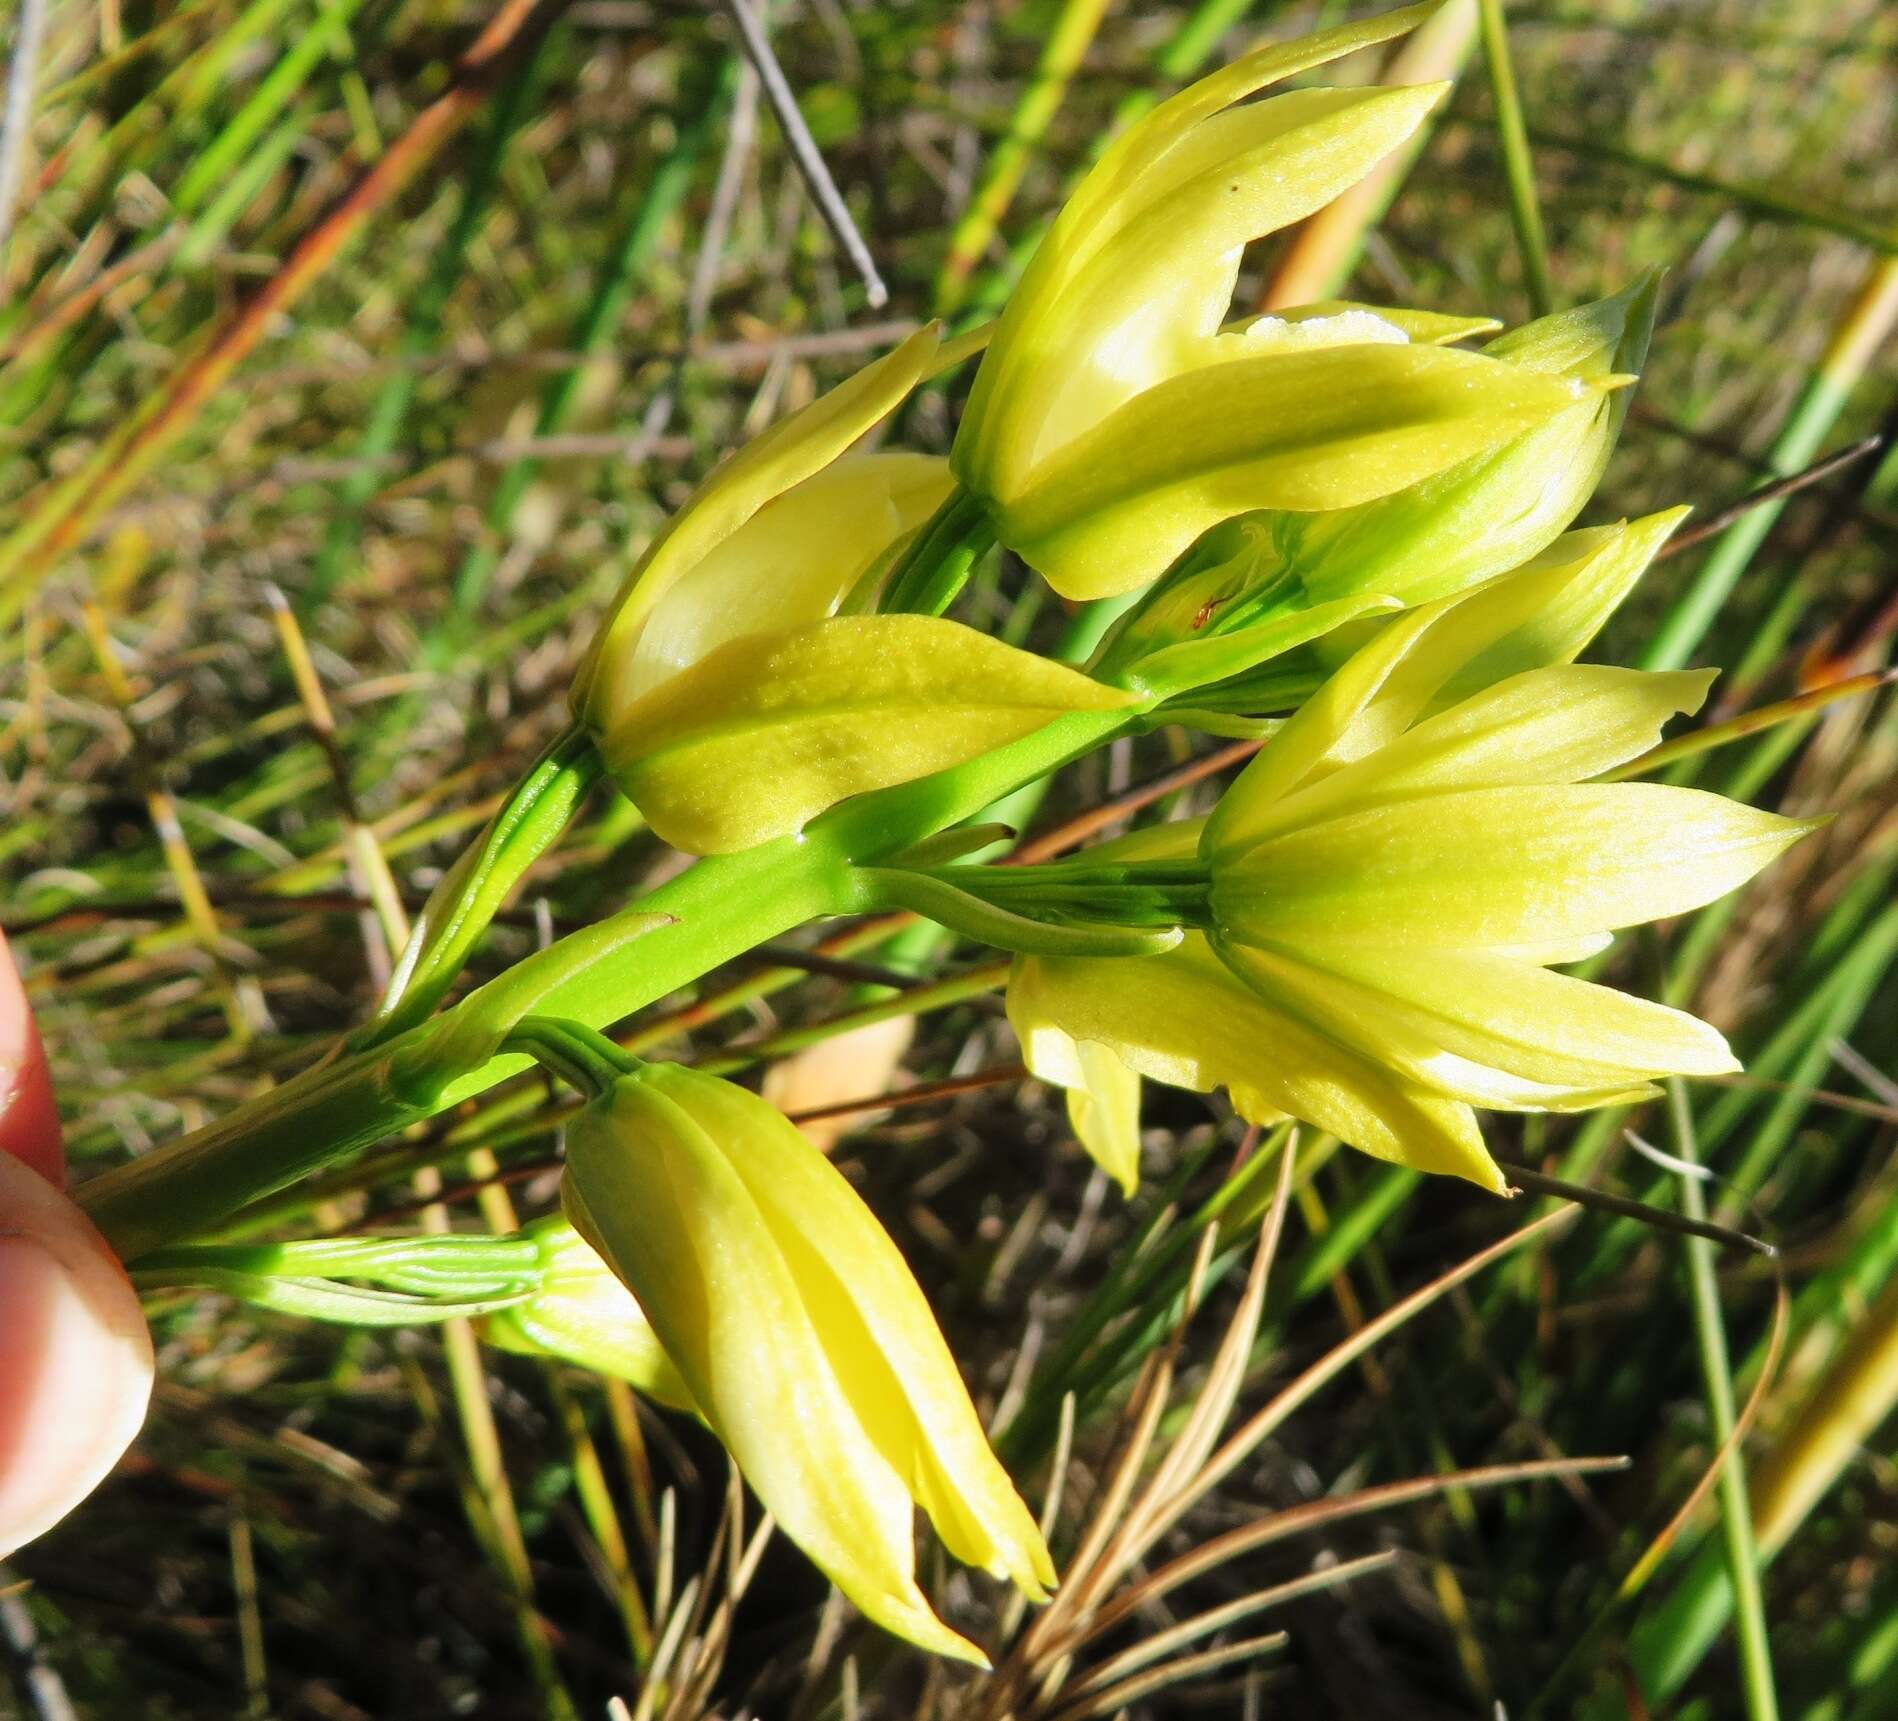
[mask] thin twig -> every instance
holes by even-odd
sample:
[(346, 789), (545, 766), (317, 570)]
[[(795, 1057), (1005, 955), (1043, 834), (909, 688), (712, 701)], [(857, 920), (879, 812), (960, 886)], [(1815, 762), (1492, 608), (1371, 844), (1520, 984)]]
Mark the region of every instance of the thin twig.
[(789, 1122), (802, 1123), (862, 1112), (912, 1106), (988, 1087), (1025, 1080), (1028, 1073), (1024, 1065), (1014, 1062), (981, 1070), (962, 1076), (786, 1113)]
[(1551, 1196), (1635, 1220), (1654, 1228), (1737, 1247), (1769, 1260), (1779, 1255), (1776, 1247), (1754, 1236), (1707, 1221), (1697, 1220), (1629, 1198), (1542, 1174), (1508, 1161), (1497, 1162), (1520, 1192)]
[(878, 309), (889, 301), (888, 289), (803, 119), (795, 97), (759, 21), (746, 0), (722, 0), (737, 27), (744, 52), (757, 73), (803, 179), (823, 221), (863, 281), (869, 306)]
[(1825, 480), (1883, 448), (1885, 438), (1875, 433), (1822, 458), (1799, 471), (1753, 491), (1689, 529), (1675, 534), (1654, 558), (1658, 561), (1673, 557), (1723, 532), (1728, 526), (1760, 506), (1777, 501)]

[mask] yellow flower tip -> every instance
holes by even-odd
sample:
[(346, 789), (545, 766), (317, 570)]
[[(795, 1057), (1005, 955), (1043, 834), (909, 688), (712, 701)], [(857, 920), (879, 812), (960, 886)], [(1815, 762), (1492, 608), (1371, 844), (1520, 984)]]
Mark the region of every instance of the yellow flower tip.
[(1640, 378), (1637, 373), (1612, 373), (1590, 380), (1595, 391), (1605, 394), (1619, 391), (1632, 386), (1639, 382)]
[(927, 380), (933, 380), (986, 350), (996, 332), (997, 322), (990, 320), (942, 342), (936, 350), (933, 363)]
[(875, 1624), (919, 1648), (990, 1672), (993, 1665), (983, 1649), (945, 1625), (930, 1608), (920, 1592), (912, 1586), (908, 1594), (868, 1597), (859, 1595), (850, 1597), (864, 1614)]
[[(1505, 1176), (1487, 1149), (1473, 1107), (1459, 1102), (1446, 1103), (1421, 1089), (1410, 1089), (1410, 1097), (1428, 1109), (1434, 1126), (1428, 1134), (1395, 1125), (1392, 1143), (1378, 1155), (1428, 1175), (1451, 1176), (1473, 1184), (1491, 1195), (1505, 1196), (1510, 1193)], [(1376, 1146), (1368, 1136), (1351, 1144), (1370, 1151)]]
[(998, 1543), (994, 1556), (981, 1567), (992, 1577), (1013, 1584), (1033, 1605), (1044, 1605), (1058, 1586), (1058, 1573), (1038, 1526), (1027, 1515), (1024, 1506), (1011, 1543)]
[(1463, 1174), (1467, 1180), (1473, 1182), (1488, 1193), (1512, 1200), (1520, 1192), (1510, 1185), (1500, 1167), (1486, 1155), (1479, 1175)]

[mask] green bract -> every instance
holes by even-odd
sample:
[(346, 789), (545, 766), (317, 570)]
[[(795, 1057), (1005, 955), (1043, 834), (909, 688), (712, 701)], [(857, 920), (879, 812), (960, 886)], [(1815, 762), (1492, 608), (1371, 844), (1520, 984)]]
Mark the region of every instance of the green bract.
[[(1375, 592), (1412, 606), (1469, 587), (1529, 560), (1566, 528), (1596, 488), (1626, 416), (1632, 391), (1618, 388), (1580, 401), (1504, 444), (1359, 508), (1329, 513), (1280, 515), (1272, 521), (1275, 549), (1303, 587), (1304, 602), (1323, 603), (1352, 593)], [(1646, 356), (1659, 280), (1651, 277), (1613, 297), (1536, 321), (1501, 337), (1484, 349), (1486, 356), (1538, 374), (1597, 384), (1638, 371)]]
[(1136, 704), (1135, 695), (1098, 684), (1076, 670), (1003, 644), (958, 623), (922, 616), (839, 617), (737, 638), (618, 712), (599, 738), (613, 776), (668, 842), (694, 853), (729, 853), (799, 829), (812, 817), (844, 797), (928, 775), (1019, 739), (1069, 711), (1110, 711)]
[[(901, 403), (935, 363), (940, 336), (931, 324), (821, 398), (753, 440), (710, 475), (652, 541), (626, 578), (573, 684), (569, 700), (576, 720), (598, 729), (610, 708), (633, 696), (660, 658), (640, 651), (640, 639), (663, 601), (707, 566), (718, 550), (768, 506), (827, 468)], [(821, 561), (846, 592), (850, 583), (837, 563), (866, 564), (891, 545), (894, 531), (871, 545), (879, 527), (888, 528), (893, 497), (885, 495), (885, 506), (867, 505), (861, 525), (833, 512), (828, 524), (840, 537), (798, 546), (777, 543), (774, 532), (759, 535), (757, 554), (800, 548), (805, 562)], [(736, 599), (738, 612), (727, 632), (713, 620), (679, 630), (702, 641), (744, 632), (753, 600), (772, 607), (771, 582), (759, 579), (755, 598), (741, 577), (712, 575), (723, 605)], [(917, 524), (947, 490), (946, 482), (939, 493), (912, 509)], [(697, 608), (688, 594), (682, 617)], [(806, 589), (815, 577), (793, 582)], [(834, 599), (816, 612), (828, 613)], [(755, 577), (763, 572), (751, 559)]]
[(689, 1391), (665, 1352), (639, 1304), (592, 1247), (565, 1220), (555, 1218), (528, 1227), (525, 1233), (536, 1245), (541, 1269), (539, 1288), (529, 1299), (483, 1318), (480, 1337), (497, 1348), (532, 1355), (550, 1355), (628, 1382), (649, 1398), (681, 1410), (695, 1410)]
[(1072, 711), (1110, 711), (1136, 703), (1132, 695), (938, 617), (836, 614), (854, 589), (876, 577), (952, 489), (943, 461), (915, 454), (842, 452), (899, 402), (934, 360), (937, 337), (928, 329), (748, 447), (705, 482), (641, 559), (574, 689), (574, 708), (617, 782), (666, 841), (695, 854), (727, 853), (792, 833), (837, 801), (963, 763)]

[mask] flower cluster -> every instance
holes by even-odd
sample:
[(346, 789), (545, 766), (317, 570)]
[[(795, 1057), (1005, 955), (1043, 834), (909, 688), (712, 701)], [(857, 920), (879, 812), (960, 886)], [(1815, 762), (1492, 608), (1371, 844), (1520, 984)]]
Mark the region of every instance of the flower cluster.
[[(1069, 598), (1098, 598), (1146, 586), (1222, 522), (1244, 521), (1273, 552), (1236, 570), (1274, 630), (1245, 642), (1254, 663), (1348, 620), (1471, 584), (1533, 553), (1566, 525), (1599, 474), (1624, 410), (1617, 394), (1644, 350), (1651, 295), (1642, 289), (1501, 338), (1480, 354), (1449, 344), (1496, 327), (1486, 319), (1339, 304), (1227, 323), (1243, 247), (1323, 206), (1405, 141), (1443, 93), (1439, 87), (1295, 91), (1247, 104), (1260, 89), (1416, 26), (1428, 5), (1254, 53), (1166, 101), (1114, 143), (1075, 192), (991, 332), (950, 457), (850, 452), (949, 357), (932, 326), (758, 439), (710, 476), (629, 573), (572, 692), (573, 710), (619, 784), (666, 841), (695, 854), (734, 851), (794, 833), (842, 799), (953, 768), (1073, 713), (1132, 709), (1160, 682), (1153, 676), (1078, 672), (941, 615), (972, 562), (998, 539)], [(1157, 632), (1152, 614), (1118, 648), (1120, 668)], [(1161, 618), (1178, 609), (1178, 584), (1155, 598)]]
[[(823, 911), (904, 906), (1017, 953), (1007, 1006), (1033, 1072), (1068, 1089), (1076, 1134), (1126, 1190), (1138, 1181), (1140, 1079), (1228, 1092), (1248, 1119), (1301, 1118), (1382, 1159), (1503, 1189), (1477, 1110), (1568, 1111), (1645, 1096), (1654, 1078), (1733, 1069), (1721, 1035), (1692, 1017), (1558, 971), (1602, 951), (1615, 930), (1698, 907), (1748, 879), (1809, 827), (1684, 788), (1605, 781), (1705, 698), (1705, 674), (1646, 674), (1574, 661), (1658, 551), (1682, 512), (1569, 532), (1612, 451), (1653, 322), (1654, 281), (1467, 348), (1492, 321), (1337, 302), (1233, 322), (1230, 305), (1245, 245), (1319, 209), (1413, 135), (1441, 88), (1262, 89), (1421, 23), (1426, 5), (1252, 54), (1171, 98), (1111, 145), (1066, 205), (991, 332), (947, 349), (931, 326), (735, 455), (704, 482), (631, 569), (571, 693), (577, 739), (667, 841), (690, 853), (792, 857), (839, 803), (920, 780), (942, 817), (836, 862), (851, 878)], [(954, 1362), (900, 1253), (840, 1173), (761, 1098), (688, 1068), (614, 1063), (611, 1047), (567, 1143), (566, 1215), (538, 1232), (539, 1291), (486, 1317), (491, 1340), (608, 1369), (708, 1424), (781, 1526), (870, 1618), (932, 1650), (981, 1659), (935, 1615), (915, 1581), (912, 1516), (919, 1505), (950, 1552), (1041, 1599), (1056, 1579), (1038, 1527), (990, 1448)], [(984, 805), (956, 774), (1064, 724), (1086, 744), (1165, 721), (1270, 737), (1209, 818), (1140, 832), (1056, 868), (947, 865), (970, 843), (912, 845)], [(1070, 600), (1138, 593), (1085, 670), (1003, 642), (945, 614), (963, 579), (999, 543)], [(987, 342), (949, 458), (862, 447), (920, 386)], [(463, 898), (509, 874), (499, 837), (438, 913), (457, 954), (472, 934)], [(1023, 783), (1086, 748), (1051, 749)]]

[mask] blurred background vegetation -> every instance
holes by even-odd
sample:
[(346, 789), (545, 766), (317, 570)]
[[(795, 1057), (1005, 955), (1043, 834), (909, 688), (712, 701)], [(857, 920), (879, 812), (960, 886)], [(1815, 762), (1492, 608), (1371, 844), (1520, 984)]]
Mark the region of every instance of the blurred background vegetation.
[[(364, 1010), (427, 886), (561, 721), (566, 677), (630, 555), (718, 456), (932, 315), (980, 316), (1109, 129), (1204, 65), (1347, 14), (1332, 3), (780, 0), (768, 29), (800, 107), (890, 288), (879, 308), (826, 231), (722, 13), (666, 0), (12, 0), (9, 47), (42, 23), (29, 111), (9, 88), (20, 185), (0, 268), (0, 907), (48, 1036), (78, 1175), (179, 1133), (304, 1065)], [(1589, 1212), (1449, 1287), (1436, 1277), (1541, 1211), (1434, 1186), (1307, 1137), (1272, 1272), (1242, 1292), (1278, 1162), (1216, 1102), (1150, 1093), (1146, 1190), (1122, 1204), (1074, 1148), (1058, 1104), (1022, 1079), (982, 953), (897, 928), (821, 928), (632, 1026), (631, 1044), (747, 1070), (822, 1130), (913, 1261), (1031, 1499), (1062, 1485), (1056, 1554), (1104, 1559), (1102, 1605), (1066, 1645), (1032, 1641), (986, 1580), (942, 1574), (947, 1616), (1011, 1660), (1006, 1705), (1022, 1716), (1771, 1715), (1836, 1721), (1898, 1715), (1898, 984), (1898, 704), (1859, 680), (1853, 694), (1681, 763), (1678, 778), (1835, 823), (1742, 897), (1619, 948), (1614, 978), (1702, 1012), (1734, 1036), (1749, 1072), (1631, 1116), (1496, 1123), (1503, 1155), (1668, 1207), (1702, 1206), (1783, 1246), (1774, 1264)], [(11, 1713), (164, 1716), (795, 1716), (1000, 1715), (996, 1690), (858, 1632), (781, 1540), (757, 1543), (712, 1442), (592, 1378), (479, 1349), (465, 1330), (346, 1334), (175, 1292), (151, 1305), (163, 1373), (148, 1432), (102, 1494), (4, 1572)], [(1489, 9), (1516, 73), (1500, 104), (1471, 4), (1433, 32), (1439, 71), (1360, 56), (1338, 79), (1459, 77), (1427, 144), (1378, 197), (1249, 257), (1240, 306), (1329, 294), (1520, 320), (1668, 268), (1662, 325), (1620, 453), (1585, 524), (1685, 501), (1717, 528), (1756, 485), (1850, 455), (1660, 563), (1602, 646), (1615, 661), (1719, 663), (1715, 721), (1884, 668), (1898, 621), (1898, 456), (1868, 441), (1898, 419), (1898, 12), (1873, 0), (1553, 0)], [(545, 1086), (528, 1082), (247, 1215), (247, 1233), (508, 1223), (551, 1203), (560, 1116)], [(480, 952), (483, 973), (677, 866), (623, 803), (600, 801)], [(1023, 822), (1059, 839), (1205, 803), (1231, 751), (1162, 734), (1087, 761)], [(1016, 640), (1054, 641), (1060, 604), (1004, 563), (960, 612)], [(1197, 1477), (1225, 1410), (1251, 1433), (1177, 1514), (1112, 1482)], [(945, 449), (965, 375), (907, 408), (896, 434)], [(1364, 1490), (1471, 1467), (1493, 1474), (1384, 1497)], [(1670, 1519), (1740, 1449), (1669, 1540)]]

